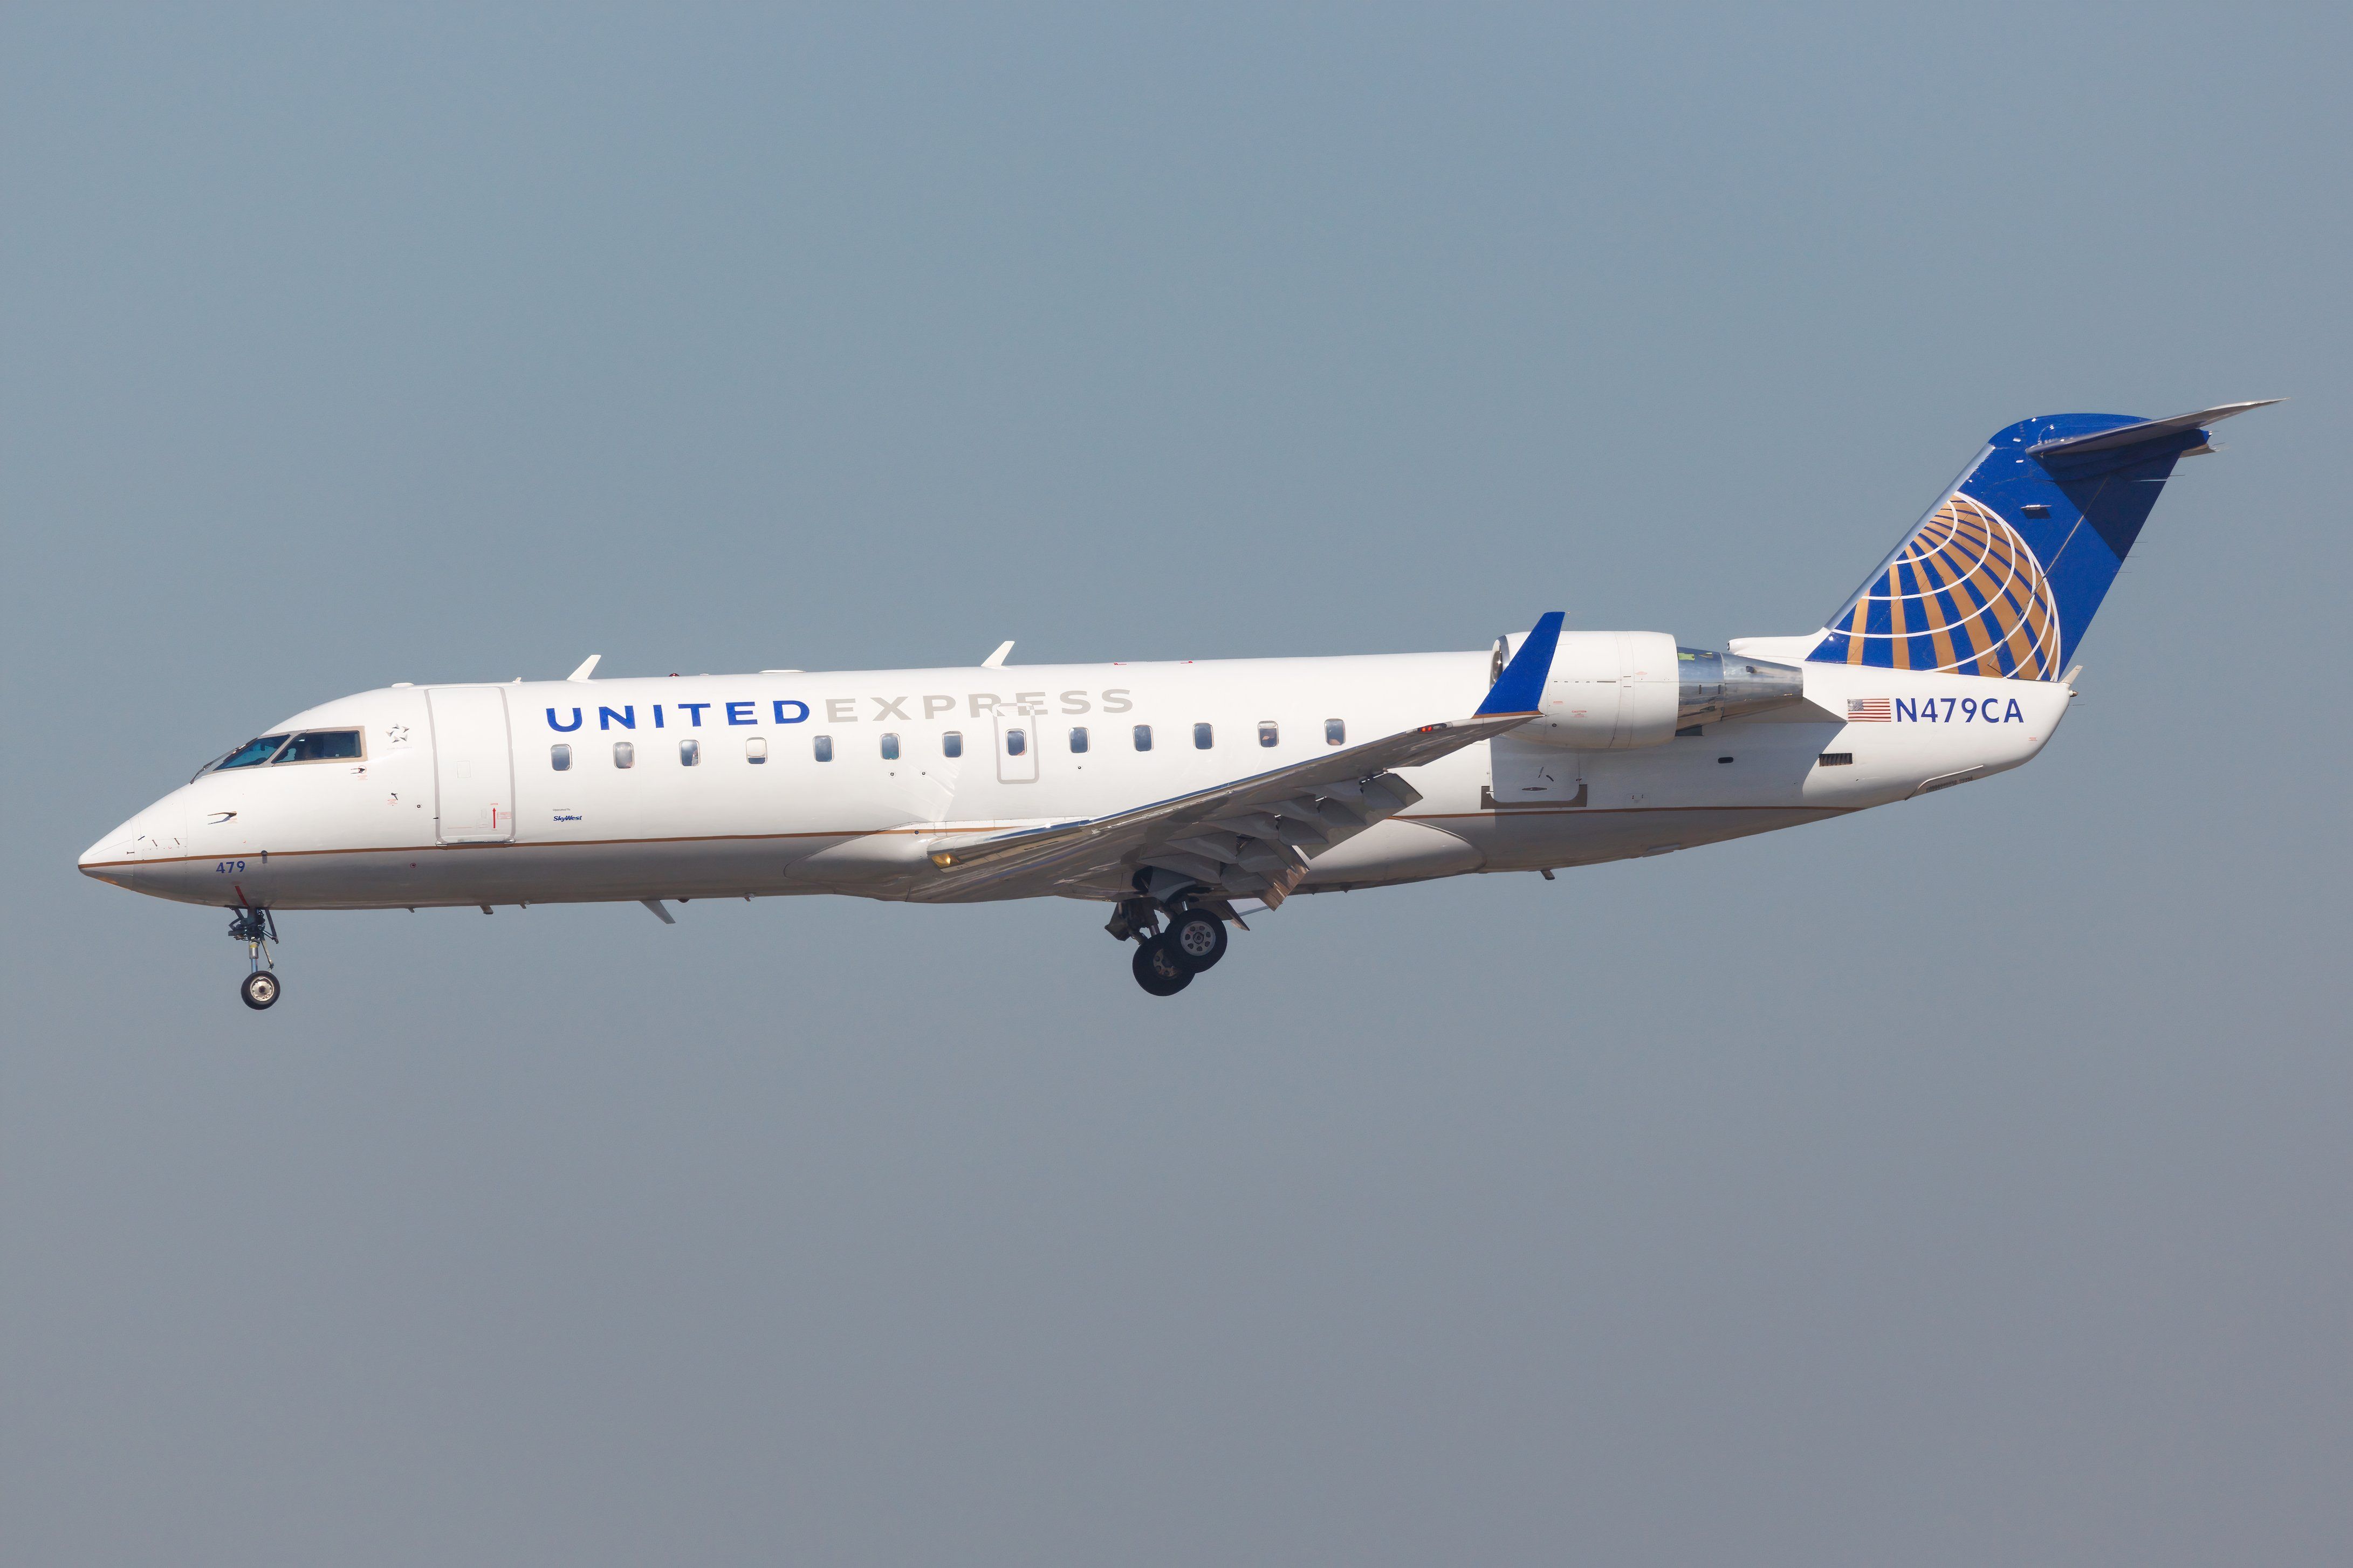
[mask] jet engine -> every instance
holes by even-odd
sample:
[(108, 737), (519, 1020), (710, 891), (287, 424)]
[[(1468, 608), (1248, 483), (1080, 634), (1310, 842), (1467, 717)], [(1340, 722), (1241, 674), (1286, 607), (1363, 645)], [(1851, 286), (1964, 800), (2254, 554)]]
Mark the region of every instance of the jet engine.
[[(1741, 656), (1679, 647), (1670, 635), (1646, 632), (1562, 631), (1542, 698), (1539, 717), (1515, 731), (1514, 738), (1582, 751), (1629, 749), (1664, 743), (1681, 730), (1741, 717), (1802, 700), (1804, 673), (1799, 667)], [(1497, 647), (1497, 668), (1519, 641), (1517, 637)]]

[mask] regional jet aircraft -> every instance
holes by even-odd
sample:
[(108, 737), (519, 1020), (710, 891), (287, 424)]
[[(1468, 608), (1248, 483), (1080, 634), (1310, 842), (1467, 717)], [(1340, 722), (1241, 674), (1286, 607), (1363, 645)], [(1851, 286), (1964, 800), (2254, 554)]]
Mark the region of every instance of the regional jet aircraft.
[(561, 682), (388, 686), (301, 711), (227, 753), (89, 848), (81, 870), (139, 893), (227, 909), (249, 960), (241, 995), (256, 1010), (277, 1001), (276, 918), (287, 910), (637, 901), (669, 923), (671, 901), (822, 893), (942, 903), (1059, 896), (1101, 902), (1146, 993), (1174, 994), (1226, 955), (1229, 929), (1302, 893), (1374, 888), (1478, 872), (1539, 872), (1679, 850), (1905, 800), (2014, 768), (2039, 754), (2074, 697), (2071, 658), (2179, 458), (2211, 450), (2208, 426), (2263, 404), (2242, 402), (2158, 420), (2076, 413), (2028, 419), (2000, 431), (1820, 630), (1695, 650), (1660, 632), (1567, 629), (1559, 612), (1475, 652), (1008, 668), (1009, 643), (973, 668), (596, 680), (594, 657)]

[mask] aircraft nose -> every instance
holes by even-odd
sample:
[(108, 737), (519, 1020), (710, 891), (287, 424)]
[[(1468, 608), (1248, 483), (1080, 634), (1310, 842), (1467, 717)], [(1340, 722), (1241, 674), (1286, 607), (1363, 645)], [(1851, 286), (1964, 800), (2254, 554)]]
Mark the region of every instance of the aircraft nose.
[(183, 853), (176, 802), (168, 797), (142, 811), (89, 847), (78, 858), (79, 868), (86, 875), (121, 887), (132, 887), (141, 864)]
[(129, 850), (135, 840), (131, 823), (126, 823), (85, 849), (79, 858), (79, 868), (87, 876), (120, 886), (129, 886), (136, 864)]

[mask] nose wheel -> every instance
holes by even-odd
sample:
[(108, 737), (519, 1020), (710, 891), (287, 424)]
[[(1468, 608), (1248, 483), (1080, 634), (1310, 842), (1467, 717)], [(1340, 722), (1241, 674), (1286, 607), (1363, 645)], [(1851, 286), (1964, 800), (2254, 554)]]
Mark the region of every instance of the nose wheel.
[(244, 1005), (256, 1011), (268, 1009), (279, 999), (283, 986), (275, 973), (270, 946), (279, 940), (272, 917), (267, 907), (235, 907), (228, 932), (232, 939), (248, 944), (250, 971), (238, 986)]

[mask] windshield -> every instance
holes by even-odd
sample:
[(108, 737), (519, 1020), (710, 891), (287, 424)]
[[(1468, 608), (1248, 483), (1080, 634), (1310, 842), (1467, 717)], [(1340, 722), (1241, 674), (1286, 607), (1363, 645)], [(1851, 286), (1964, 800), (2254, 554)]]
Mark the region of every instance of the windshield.
[(215, 771), (252, 767), (268, 763), (355, 759), (365, 756), (360, 730), (306, 731), (290, 736), (284, 732), (256, 738), (197, 771), (195, 778)]
[(211, 771), (254, 766), (267, 763), (287, 741), (288, 735), (282, 733), (260, 737), (248, 742), (220, 760)]

